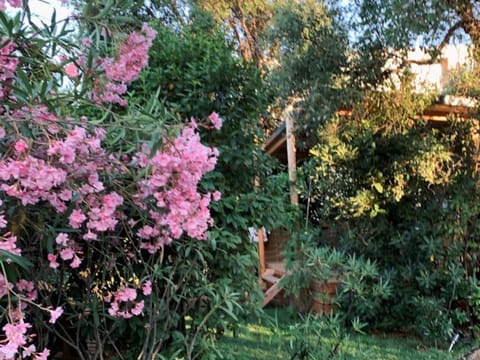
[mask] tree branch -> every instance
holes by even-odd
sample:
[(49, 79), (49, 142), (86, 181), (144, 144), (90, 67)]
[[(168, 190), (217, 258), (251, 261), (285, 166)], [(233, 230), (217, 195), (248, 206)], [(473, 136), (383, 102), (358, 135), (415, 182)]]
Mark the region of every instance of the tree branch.
[(475, 18), (474, 5), (470, 0), (447, 0), (447, 4), (460, 18), (462, 22), (462, 27), (464, 30), (470, 37), (472, 41), (476, 48), (480, 45), (480, 21)]
[(464, 26), (464, 21), (462, 20), (460, 20), (452, 26), (447, 32), (438, 47), (438, 50), (441, 51), (448, 45), (451, 39), (455, 32)]

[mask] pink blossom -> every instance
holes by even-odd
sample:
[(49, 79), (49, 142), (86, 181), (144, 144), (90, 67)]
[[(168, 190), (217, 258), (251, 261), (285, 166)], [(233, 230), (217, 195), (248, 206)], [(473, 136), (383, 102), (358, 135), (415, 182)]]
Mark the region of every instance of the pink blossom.
[(69, 189), (62, 189), (58, 195), (58, 197), (63, 201), (69, 201), (72, 197), (72, 191)]
[(71, 146), (71, 144), (63, 144), (65, 145), (61, 147), (59, 151), (60, 157), (60, 161), (64, 163), (70, 164), (74, 162), (75, 161), (75, 157), (76, 155), (74, 150)]
[(23, 349), (22, 356), (23, 358), (31, 356), (34, 352), (35, 354), (36, 349), (35, 345), (31, 344), (31, 345)]
[(5, 129), (2, 127), (0, 127), (0, 139), (5, 137), (6, 135)]
[(138, 230), (137, 234), (140, 238), (145, 239), (149, 239), (151, 238), (159, 235), (159, 230), (152, 227), (153, 226), (146, 225), (144, 226)]
[(71, 64), (67, 64), (64, 68), (66, 75), (71, 78), (75, 78), (79, 76), (78, 68), (76, 64), (74, 63), (69, 63)]
[(59, 233), (56, 238), (56, 243), (63, 246), (67, 246), (67, 243), (69, 239), (68, 235), (65, 233)]
[(0, 228), (4, 228), (6, 227), (8, 223), (4, 216), (5, 215), (0, 215)]
[(14, 148), (17, 153), (24, 153), (28, 149), (28, 145), (22, 138), (15, 143)]
[(20, 279), (16, 284), (17, 289), (21, 294), (29, 300), (32, 301), (36, 299), (38, 294), (33, 282), (24, 279)]
[(13, 7), (18, 8), (22, 7), (22, 0), (7, 0), (9, 4)]
[(131, 309), (131, 313), (136, 316), (140, 315), (142, 313), (144, 306), (144, 300), (142, 300), (135, 304), (135, 306)]
[[(16, 47), (16, 45), (5, 37), (0, 37), (0, 43), (5, 44), (0, 50), (0, 81), (5, 83), (9, 83), (13, 81), (14, 75), (19, 62), (18, 58), (11, 56)], [(11, 88), (7, 86), (0, 85), (0, 100), (8, 98), (11, 92)], [(0, 10), (5, 10), (5, 1), (3, 0), (0, 3)]]
[[(21, 251), (17, 246), (16, 242), (17, 240), (16, 236), (12, 235), (9, 232), (8, 235), (6, 234), (2, 237), (0, 237), (0, 249), (11, 253), (15, 255), (19, 256), (21, 255)], [(7, 263), (11, 261), (7, 259)]]
[(9, 293), (8, 292), (12, 289), (12, 284), (8, 282), (6, 278), (1, 274), (0, 275), (0, 298), (1, 298)]
[(133, 288), (123, 288), (117, 292), (116, 298), (120, 301), (127, 301), (134, 300), (136, 299), (137, 293), (135, 289)]
[(104, 206), (106, 209), (113, 210), (118, 206), (122, 204), (123, 203), (123, 199), (121, 196), (114, 192), (111, 193), (106, 195), (105, 195), (103, 200)]
[(2, 359), (14, 360), (14, 358), (17, 353), (20, 347), (10, 342), (4, 345), (0, 345), (0, 354)]
[(93, 240), (97, 240), (98, 237), (97, 234), (96, 234), (90, 230), (89, 230), (83, 235), (83, 239), (89, 241)]
[(82, 40), (82, 45), (86, 47), (87, 48), (91, 47), (92, 43), (90, 38), (86, 37), (85, 36)]
[(80, 265), (82, 261), (81, 260), (79, 256), (75, 255), (71, 263), (70, 262), (70, 267), (73, 269), (78, 268)]
[(221, 193), (218, 191), (214, 191), (212, 194), (212, 199), (215, 201), (219, 201), (221, 198)]
[(82, 211), (78, 209), (74, 209), (70, 215), (69, 218), (69, 223), (72, 228), (79, 228), (83, 225), (81, 224), (88, 218), (82, 212)]
[(49, 323), (54, 324), (59, 317), (63, 314), (63, 310), (61, 307), (57, 307), (55, 310), (51, 311), (50, 312), (50, 318)]
[(57, 256), (53, 254), (48, 254), (48, 256), (49, 266), (54, 269), (58, 268), (59, 264), (57, 261)]
[(47, 360), (49, 355), (50, 355), (50, 352), (46, 347), (42, 352), (37, 354), (35, 360)]
[(92, 94), (93, 101), (100, 103), (111, 103), (118, 104), (122, 106), (126, 106), (126, 101), (121, 97), (127, 90), (126, 85), (137, 79), (142, 69), (148, 65), (148, 51), (156, 34), (156, 32), (145, 23), (142, 28), (142, 33), (131, 33), (120, 47), (115, 59), (109, 58), (103, 59), (102, 64), (105, 71), (105, 79), (98, 79), (94, 87)]
[(144, 284), (142, 288), (143, 294), (146, 296), (150, 295), (152, 292), (152, 284), (150, 280), (147, 280)]
[(62, 260), (70, 260), (74, 258), (75, 252), (70, 248), (65, 248), (60, 251), (60, 256)]
[(127, 319), (131, 318), (131, 317), (140, 315), (142, 313), (144, 305), (144, 301), (143, 300), (136, 302), (137, 293), (136, 289), (132, 288), (125, 287), (118, 290), (115, 294), (112, 302), (110, 307), (108, 311), (110, 315)]
[(219, 129), (222, 127), (223, 121), (216, 112), (212, 112), (209, 116), (208, 118), (211, 122), (214, 128), (218, 130)]
[(27, 344), (27, 338), (26, 334), (28, 329), (32, 326), (22, 320), (21, 320), (16, 323), (7, 323), (3, 328), (6, 338), (4, 341), (5, 345), (0, 345), (0, 354), (4, 356), (0, 358), (13, 359), (18, 352), (23, 347)]

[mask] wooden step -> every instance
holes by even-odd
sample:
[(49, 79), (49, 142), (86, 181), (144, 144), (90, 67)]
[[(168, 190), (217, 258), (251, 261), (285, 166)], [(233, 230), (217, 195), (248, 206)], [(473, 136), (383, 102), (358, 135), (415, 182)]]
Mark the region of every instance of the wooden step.
[(282, 289), (279, 284), (280, 280), (284, 277), (278, 278), (274, 276), (270, 275), (263, 274), (262, 277), (266, 276), (271, 280), (264, 279), (265, 281), (270, 282), (273, 284), (265, 293), (264, 296), (263, 305), (261, 306), (265, 307)]
[(280, 279), (280, 277), (266, 273), (265, 273), (261, 276), (262, 280), (263, 280), (269, 283), (274, 284), (278, 283), (278, 282)]

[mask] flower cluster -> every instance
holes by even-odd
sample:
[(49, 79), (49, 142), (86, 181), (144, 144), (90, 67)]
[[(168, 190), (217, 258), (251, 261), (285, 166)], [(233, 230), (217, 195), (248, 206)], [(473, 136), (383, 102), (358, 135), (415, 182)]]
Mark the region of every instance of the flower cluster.
[[(8, 4), (13, 7), (16, 8), (18, 8), (22, 6), (22, 0), (7, 0)], [(0, 10), (6, 10), (6, 5), (5, 0), (0, 0)]]
[(137, 291), (135, 288), (125, 287), (117, 290), (117, 291), (114, 295), (113, 300), (111, 300), (111, 306), (108, 311), (110, 315), (117, 317), (128, 319), (134, 316), (138, 316), (142, 313), (144, 306), (144, 300), (136, 301), (137, 297)]
[[(37, 291), (32, 281), (21, 279), (15, 285), (7, 281), (3, 275), (0, 275), (0, 298), (11, 292), (15, 294), (19, 300), (18, 305), (16, 309), (10, 309), (8, 314), (9, 320), (2, 328), (5, 338), (0, 341), (0, 359), (16, 359), (21, 354), (22, 358), (31, 357), (37, 360), (42, 359), (46, 360), (49, 354), (49, 350), (45, 349), (41, 352), (37, 352), (36, 346), (30, 342), (35, 335), (27, 334), (32, 325), (24, 320), (24, 313), (27, 303), (33, 304), (37, 297)], [(64, 311), (59, 307), (53, 311), (47, 309), (43, 309), (49, 311), (51, 316), (50, 323), (54, 323), (62, 313)]]
[(189, 237), (201, 240), (205, 239), (208, 226), (212, 221), (208, 207), (212, 194), (201, 195), (197, 190), (199, 182), (205, 173), (214, 169), (218, 154), (217, 150), (201, 144), (199, 135), (195, 131), (195, 122), (191, 126), (184, 129), (181, 136), (173, 140), (165, 139), (163, 151), (157, 151), (151, 158), (147, 148), (138, 154), (134, 160), (140, 168), (145, 168), (149, 170), (146, 179), (140, 182), (140, 192), (136, 195), (139, 207), (148, 208), (151, 222), (141, 227), (137, 232), (138, 237), (144, 240), (140, 246), (151, 253), (155, 253), (161, 246), (171, 243), (175, 239), (179, 239), (185, 232)]
[(138, 78), (140, 72), (148, 63), (148, 52), (157, 33), (146, 24), (144, 24), (140, 33), (131, 33), (119, 48), (116, 58), (107, 58), (102, 61), (103, 67), (105, 71), (105, 77), (99, 77), (93, 90), (93, 100), (98, 103), (107, 103), (118, 104), (122, 106), (126, 106), (126, 101), (122, 96), (127, 90), (127, 85)]
[[(122, 256), (133, 262), (139, 260), (134, 253), (148, 256), (155, 253), (163, 246), (183, 236), (204, 241), (212, 221), (209, 210), (210, 201), (220, 199), (220, 192), (201, 192), (198, 185), (206, 173), (214, 169), (218, 155), (218, 150), (202, 144), (194, 121), (177, 136), (162, 139), (163, 146), (152, 154), (152, 150), (141, 144), (130, 162), (124, 160), (125, 154), (109, 154), (104, 147), (106, 132), (101, 128), (90, 126), (86, 117), (72, 118), (61, 116), (39, 103), (22, 104), (7, 85), (0, 85), (0, 101), (7, 99), (16, 105), (1, 110), (0, 145), (0, 249), (11, 254), (0, 259), (13, 267), (16, 257), (43, 253), (45, 258), (37, 260), (53, 278), (61, 269), (72, 274), (86, 268), (86, 256), (103, 256), (105, 249), (114, 249)], [(31, 325), (28, 321), (28, 308), (35, 306), (50, 315), (49, 323), (53, 325), (64, 312), (61, 306), (42, 305), (41, 291), (32, 280), (22, 279), (16, 282), (7, 278), (7, 272), (0, 272), (0, 299), (8, 303), (0, 339), (0, 359), (30, 358), (43, 360), (49, 355), (48, 349), (38, 353), (32, 342)], [(144, 24), (141, 32), (130, 34), (120, 46), (115, 58), (100, 59), (104, 73), (98, 75), (92, 93), (93, 106), (104, 102), (127, 105), (122, 96), (148, 62), (148, 52), (156, 33)], [(152, 283), (149, 279), (141, 285), (124, 285), (129, 278), (120, 273), (118, 283), (110, 286), (108, 295), (102, 297), (110, 306), (108, 315), (126, 319), (143, 314), (145, 297), (152, 295)], [(14, 83), (19, 59), (13, 55), (17, 45), (2, 38), (0, 52), (0, 84)], [(32, 218), (25, 221), (30, 226), (41, 217), (42, 224), (34, 235), (18, 230), (21, 219), (15, 217), (17, 209), (25, 218), (32, 214)], [(64, 68), (65, 74), (71, 78), (87, 76), (81, 59), (70, 63)], [(223, 121), (215, 112), (209, 116), (210, 128), (220, 129)], [(119, 243), (127, 243), (132, 252), (127, 252)], [(7, 0), (12, 6), (21, 6), (17, 0)], [(0, 9), (5, 8), (5, 1), (0, 0)], [(34, 246), (29, 243), (30, 235), (35, 242)], [(144, 174), (138, 182), (138, 174)]]
[[(8, 98), (11, 91), (9, 87), (2, 84), (3, 83), (11, 83), (15, 72), (19, 62), (18, 58), (13, 55), (16, 46), (15, 46), (14, 42), (4, 37), (3, 36), (0, 40), (0, 101), (3, 101)], [(2, 7), (2, 3), (0, 0), (0, 10)]]

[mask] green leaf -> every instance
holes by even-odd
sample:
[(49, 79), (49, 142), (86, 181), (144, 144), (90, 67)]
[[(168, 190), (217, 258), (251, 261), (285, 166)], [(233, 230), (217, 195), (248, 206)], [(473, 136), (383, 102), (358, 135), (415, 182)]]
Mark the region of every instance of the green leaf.
[(382, 192), (383, 194), (384, 189), (382, 184), (378, 182), (375, 182), (374, 181), (373, 186), (377, 191), (377, 192), (381, 194)]
[(3, 261), (3, 257), (4, 258), (13, 262), (21, 267), (26, 270), (27, 270), (34, 265), (31, 262), (24, 258), (20, 256), (11, 253), (2, 249), (0, 249), (0, 261)]

